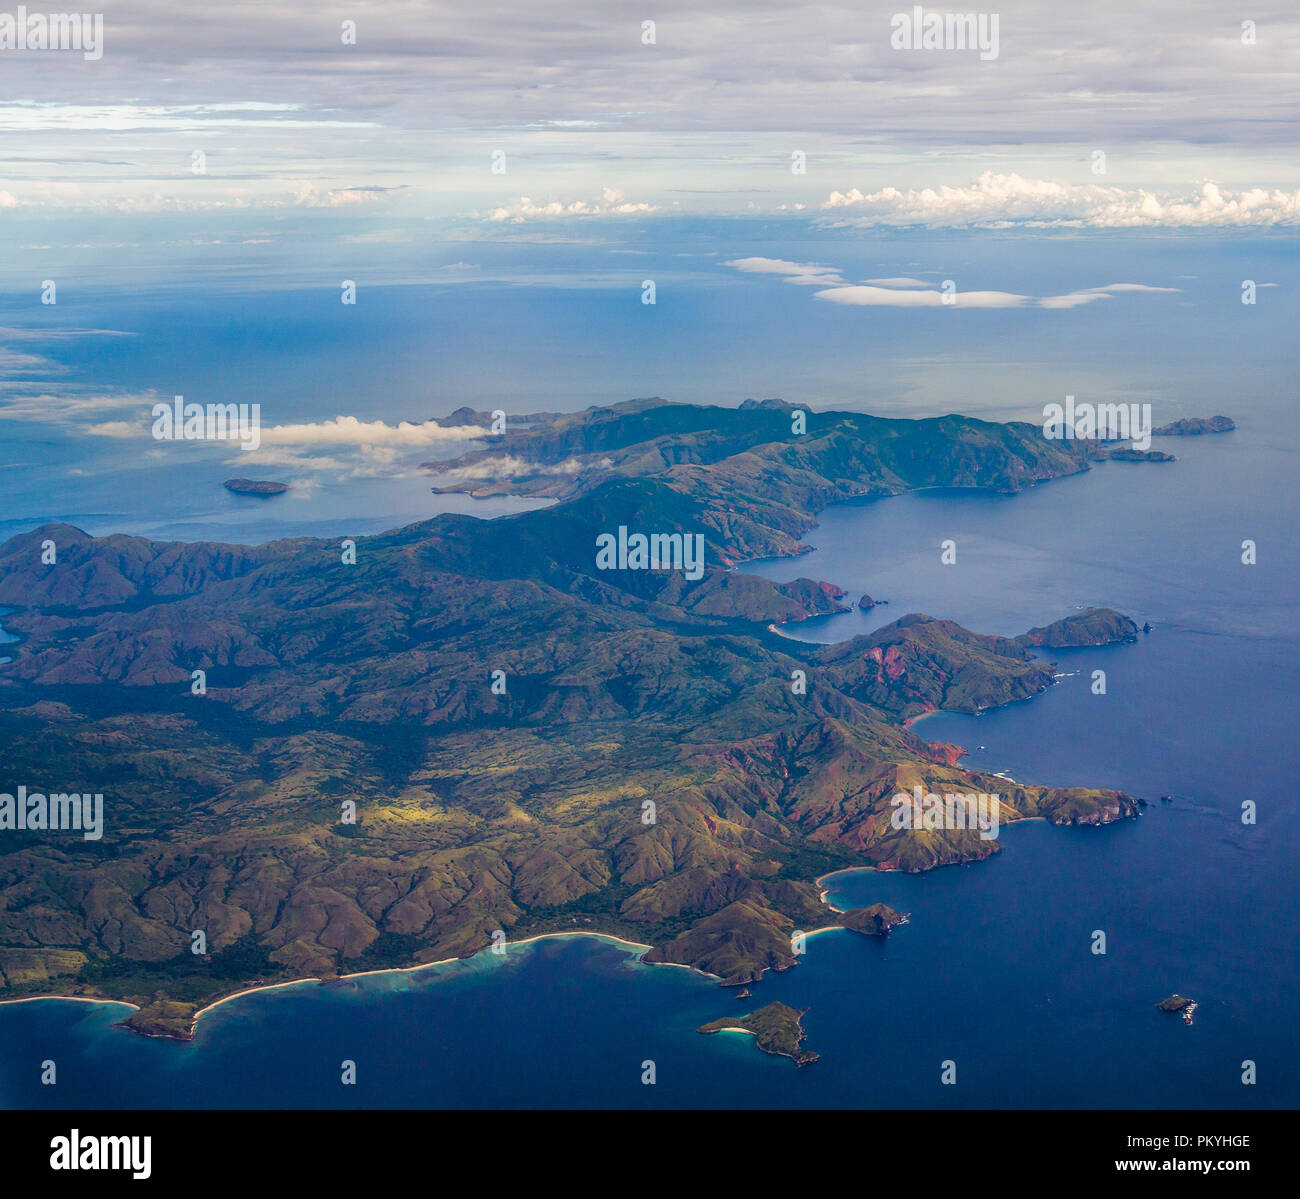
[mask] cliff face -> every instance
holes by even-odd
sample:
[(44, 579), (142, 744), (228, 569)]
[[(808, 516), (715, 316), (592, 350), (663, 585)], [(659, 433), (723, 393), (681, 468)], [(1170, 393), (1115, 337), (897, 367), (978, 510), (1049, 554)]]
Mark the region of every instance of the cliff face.
[[(408, 964), (481, 950), (499, 929), (509, 938), (558, 929), (604, 929), (652, 944), (647, 960), (689, 963), (735, 983), (794, 964), (790, 933), (829, 922), (813, 879), (840, 866), (871, 864), (914, 870), (989, 856), (998, 846), (969, 829), (904, 831), (890, 826), (890, 796), (918, 785), (1002, 793), (1003, 820), (1039, 814), (1057, 822), (1105, 821), (1134, 813), (1133, 801), (1115, 792), (1021, 786), (955, 768), (951, 747), (930, 745), (904, 728), (907, 717), (937, 708), (968, 712), (1042, 691), (1052, 674), (1018, 641), (983, 636), (917, 615), (840, 646), (805, 646), (767, 634), (766, 624), (842, 609), (840, 589), (806, 579), (783, 587), (717, 564), (794, 542), (787, 530), (807, 528), (826, 489), (786, 462), (783, 487), (733, 492), (742, 477), (775, 479), (790, 447), (755, 448), (721, 416), (694, 431), (716, 457), (742, 443), (744, 464), (671, 466), (651, 479), (606, 475), (555, 508), (491, 522), (449, 515), (356, 543), (354, 564), (332, 543), (298, 539), (251, 548), (90, 537), (68, 526), (47, 526), (0, 545), (0, 605), (18, 609), (4, 624), (21, 637), (0, 673), (0, 742), (13, 786), (105, 794), (104, 838), (8, 831), (0, 861), (0, 983), (10, 995), (53, 989), (133, 999), (139, 1028), (183, 1035), (201, 1003), (253, 981)], [(945, 417), (929, 442), (857, 417), (872, 436), (860, 445), (839, 421), (818, 455), (823, 470), (833, 443), (865, 489), (899, 487), (904, 460), (913, 478), (982, 477), (999, 486), (1046, 468), (1019, 430)], [(704, 534), (707, 569), (693, 582), (680, 571), (599, 570), (594, 538), (619, 526)], [(595, 444), (606, 456), (635, 450), (622, 416), (560, 427), (552, 455)], [(1042, 631), (1035, 644), (1099, 644), (1127, 627), (1119, 615), (1098, 609)], [(625, 415), (654, 430), (681, 418), (649, 409)], [(190, 954), (192, 931), (205, 932), (208, 955)], [(42, 563), (44, 542), (56, 543), (57, 564)]]

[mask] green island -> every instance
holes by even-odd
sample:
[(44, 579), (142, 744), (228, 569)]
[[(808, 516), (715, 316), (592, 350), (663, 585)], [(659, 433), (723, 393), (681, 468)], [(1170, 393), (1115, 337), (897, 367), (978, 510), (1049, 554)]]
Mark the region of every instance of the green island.
[(820, 1059), (817, 1053), (801, 1048), (804, 1037), (801, 1018), (805, 1013), (780, 1002), (773, 1002), (745, 1016), (720, 1018), (697, 1028), (698, 1033), (709, 1034), (731, 1030), (744, 1032), (753, 1035), (758, 1048), (770, 1054), (789, 1057), (800, 1067)]
[[(255, 546), (163, 542), (47, 524), (0, 544), (0, 598), (12, 661), (0, 667), (1, 791), (103, 793), (103, 838), (15, 827), (0, 805), (0, 1000), (52, 993), (129, 1001), (134, 1030), (186, 1039), (205, 1005), (253, 986), (433, 963), (547, 932), (601, 932), (651, 946), (643, 960), (691, 966), (737, 988), (797, 964), (790, 938), (797, 929), (882, 921), (828, 909), (815, 880), (855, 865), (914, 872), (988, 858), (1000, 849), (973, 829), (893, 829), (889, 798), (916, 788), (997, 793), (1002, 819), (1097, 825), (1138, 815), (1139, 801), (1115, 790), (1027, 785), (959, 767), (960, 749), (920, 738), (909, 724), (932, 710), (972, 713), (1042, 693), (1054, 678), (1038, 647), (1098, 646), (1134, 639), (1134, 622), (1111, 609), (1088, 609), (1014, 639), (971, 632), (950, 621), (913, 612), (867, 635), (824, 647), (781, 636), (780, 625), (849, 609), (840, 586), (804, 577), (781, 585), (738, 569), (747, 559), (803, 553), (802, 537), (829, 504), (943, 485), (1013, 491), (1086, 470), (1105, 450), (1089, 442), (1045, 440), (1035, 425), (966, 419), (892, 420), (845, 412), (805, 412), (775, 400), (731, 409), (643, 400), (571, 414), (522, 417), (492, 437), (489, 413), (458, 412), (442, 423), (483, 425), (483, 439), (458, 460), (428, 466), (440, 490), (550, 497), (554, 505), (490, 521), (452, 513), (353, 542), (298, 538)], [(703, 570), (600, 570), (596, 539), (621, 529), (701, 536)]]

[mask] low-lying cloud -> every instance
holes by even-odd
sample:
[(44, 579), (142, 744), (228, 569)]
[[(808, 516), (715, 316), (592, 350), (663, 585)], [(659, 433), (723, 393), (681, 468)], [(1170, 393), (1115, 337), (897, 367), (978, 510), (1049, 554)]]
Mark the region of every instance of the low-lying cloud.
[(418, 423), (406, 422), (390, 425), (381, 420), (362, 421), (355, 417), (342, 415), (326, 421), (264, 427), (261, 434), (262, 445), (301, 446), (387, 446), (397, 448), (421, 448), (441, 443), (473, 440), (485, 437), (485, 430), (478, 426), (443, 426), (433, 421)]
[(773, 258), (751, 257), (722, 264), (748, 274), (773, 275), (795, 284), (823, 283), (822, 289), (813, 293), (815, 299), (846, 306), (909, 308), (954, 307), (969, 309), (1021, 308), (1068, 309), (1111, 298), (1117, 293), (1180, 293), (1182, 289), (1124, 282), (1079, 289), (1062, 295), (1041, 297), (995, 290), (959, 290), (949, 280), (939, 287), (911, 277), (871, 279), (859, 284), (845, 282), (840, 271), (817, 263), (801, 263)]
[(515, 203), (494, 208), (486, 214), (486, 220), (496, 223), (505, 222), (518, 224), (530, 220), (567, 217), (617, 216), (656, 212), (658, 207), (654, 204), (628, 201), (619, 189), (604, 187), (599, 198), (565, 201), (553, 200), (538, 202), (528, 197), (522, 197)]
[(1232, 191), (1206, 181), (1194, 193), (1165, 197), (1147, 189), (1091, 184), (1073, 184), (986, 171), (970, 185), (899, 189), (891, 186), (867, 193), (853, 187), (845, 192), (833, 191), (822, 205), (821, 224), (856, 227), (893, 226), (1009, 228), (1013, 227), (1114, 229), (1176, 227), (1213, 228), (1260, 227), (1300, 224), (1300, 191), (1260, 188)]

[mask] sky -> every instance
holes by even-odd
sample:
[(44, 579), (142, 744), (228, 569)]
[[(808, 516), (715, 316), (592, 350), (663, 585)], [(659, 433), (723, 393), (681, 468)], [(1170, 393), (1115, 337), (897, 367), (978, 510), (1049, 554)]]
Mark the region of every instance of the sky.
[(1151, 398), (1170, 419), (1241, 385), (1276, 390), (1288, 376), (1296, 230), (1300, 222), (1300, 9), (1285, 3), (999, 3), (996, 12), (923, 7), (920, 19), (970, 11), (981, 45), (911, 44), (917, 9), (892, 3), (408, 3), (105, 3), (97, 52), (6, 49), (4, 0), (0, 3), (0, 430), (71, 438), (88, 475), (124, 452), (148, 462), (191, 451), (141, 442), (151, 404), (174, 397), (262, 403), (261, 455), (214, 463), (363, 478), (403, 471), (463, 445), (418, 426), (457, 407), (561, 410), (645, 395), (727, 403), (769, 396), (901, 415), (954, 411), (1023, 419), (1069, 392), (1100, 399)]
[[(1300, 10), (1283, 2), (1237, 7), (1200, 2), (998, 3), (996, 58), (972, 49), (898, 49), (895, 15), (913, 12), (894, 3), (614, 3), (398, 3), (224, 4), (208, 8), (141, 2), (103, 5), (102, 56), (2, 49), (0, 204), (12, 215), (78, 210), (85, 214), (238, 212), (273, 217), (302, 211), (357, 210), (373, 220), (412, 218), (486, 236), (568, 215), (600, 220), (631, 216), (798, 212), (810, 223), (836, 226), (1067, 223), (1087, 228), (1294, 225), (1300, 216), (1300, 170), (1294, 153), (1300, 106)], [(805, 155), (806, 174), (791, 171), (793, 154)], [(504, 155), (504, 173), (493, 173), (493, 154)]]

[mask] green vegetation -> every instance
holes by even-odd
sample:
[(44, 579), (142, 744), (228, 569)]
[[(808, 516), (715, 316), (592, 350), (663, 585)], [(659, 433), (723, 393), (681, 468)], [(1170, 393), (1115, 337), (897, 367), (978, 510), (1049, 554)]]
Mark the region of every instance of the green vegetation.
[[(0, 832), (0, 995), (77, 992), (137, 1002), (135, 1028), (184, 1037), (197, 1008), (248, 984), (434, 961), (481, 950), (499, 928), (513, 941), (543, 931), (604, 931), (652, 945), (645, 960), (689, 964), (737, 985), (794, 965), (790, 933), (834, 922), (814, 879), (853, 864), (918, 871), (998, 852), (973, 830), (896, 830), (889, 825), (889, 797), (914, 788), (1001, 793), (1004, 821), (1039, 815), (1058, 823), (1100, 823), (1136, 814), (1135, 801), (1115, 791), (1027, 786), (957, 767), (958, 751), (909, 732), (907, 718), (936, 709), (969, 712), (1041, 693), (1053, 676), (1030, 646), (1099, 644), (1126, 638), (1132, 622), (1099, 608), (1011, 641), (917, 614), (838, 646), (802, 645), (771, 633), (768, 625), (843, 610), (840, 588), (805, 578), (783, 586), (726, 567), (759, 554), (791, 554), (826, 503), (944, 483), (1009, 490), (1088, 468), (1074, 442), (1045, 442), (1034, 427), (966, 420), (890, 421), (848, 413), (809, 414), (807, 434), (792, 436), (787, 407), (703, 408), (646, 402), (540, 420), (441, 470), (475, 468), (476, 487), (555, 495), (558, 506), (490, 522), (452, 514), (356, 542), (356, 564), (344, 564), (337, 543), (300, 539), (247, 547), (90, 537), (66, 524), (42, 527), (0, 545), (0, 601), (19, 640), (0, 674), (0, 742), (7, 773), (1, 786), (104, 793), (104, 839)], [(705, 535), (707, 571), (694, 583), (671, 571), (598, 571), (595, 536), (622, 526)], [(205, 931), (210, 957), (189, 954), (191, 931)], [(191, 695), (191, 670), (206, 672), (206, 695)], [(40, 563), (43, 540), (56, 542), (57, 566)]]
[(742, 1017), (724, 1017), (701, 1026), (697, 1031), (706, 1035), (726, 1030), (738, 1030), (753, 1034), (757, 1047), (768, 1053), (792, 1058), (798, 1066), (802, 1066), (818, 1060), (819, 1054), (801, 1048), (804, 1035), (801, 1018), (805, 1013), (779, 1002), (774, 1002)]

